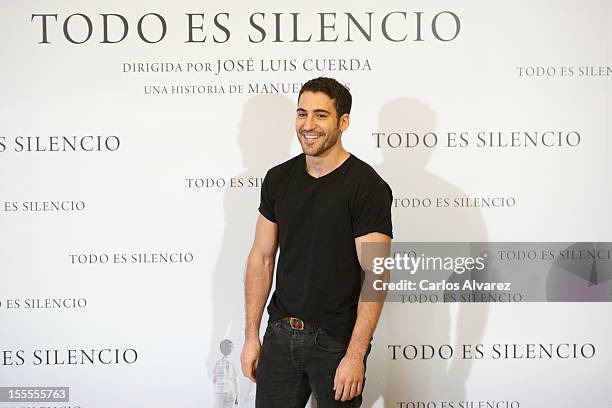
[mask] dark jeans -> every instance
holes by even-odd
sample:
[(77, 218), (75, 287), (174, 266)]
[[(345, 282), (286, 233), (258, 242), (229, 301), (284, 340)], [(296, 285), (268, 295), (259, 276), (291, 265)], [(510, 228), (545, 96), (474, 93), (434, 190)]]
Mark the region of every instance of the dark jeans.
[[(256, 408), (300, 408), (305, 406), (312, 392), (317, 400), (317, 408), (340, 407), (360, 407), (362, 402), (361, 395), (344, 402), (335, 400), (333, 385), (336, 369), (344, 356), (350, 339), (331, 334), (323, 329), (296, 331), (280, 321), (269, 322), (265, 333), (256, 373)], [(371, 343), (364, 359), (364, 366), (371, 347)]]

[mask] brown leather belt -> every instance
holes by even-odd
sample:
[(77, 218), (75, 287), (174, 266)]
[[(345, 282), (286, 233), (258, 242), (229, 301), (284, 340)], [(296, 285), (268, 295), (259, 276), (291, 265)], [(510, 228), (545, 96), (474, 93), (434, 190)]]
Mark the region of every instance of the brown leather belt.
[(314, 330), (316, 327), (309, 323), (305, 322), (299, 318), (286, 316), (280, 319), (282, 323), (288, 325), (291, 329), (303, 331), (304, 330)]

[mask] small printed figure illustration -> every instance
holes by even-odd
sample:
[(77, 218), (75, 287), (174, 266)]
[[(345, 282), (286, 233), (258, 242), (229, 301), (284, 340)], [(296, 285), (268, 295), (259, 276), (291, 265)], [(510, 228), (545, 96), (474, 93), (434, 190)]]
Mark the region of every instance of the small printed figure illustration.
[(230, 408), (238, 406), (238, 396), (237, 373), (236, 365), (229, 359), (234, 346), (233, 341), (225, 339), (220, 342), (220, 350), (224, 357), (216, 361), (213, 373), (213, 381), (215, 389), (215, 408)]

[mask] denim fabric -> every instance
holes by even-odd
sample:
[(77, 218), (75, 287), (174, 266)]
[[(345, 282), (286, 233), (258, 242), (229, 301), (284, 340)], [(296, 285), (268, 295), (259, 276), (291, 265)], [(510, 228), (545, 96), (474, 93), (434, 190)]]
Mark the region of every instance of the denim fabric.
[[(269, 322), (265, 332), (256, 373), (256, 408), (300, 408), (305, 406), (312, 392), (317, 400), (317, 408), (340, 407), (361, 407), (362, 395), (347, 401), (336, 401), (333, 385), (336, 369), (344, 356), (350, 339), (333, 334), (321, 328), (301, 331), (292, 329), (280, 321)], [(364, 366), (371, 347), (371, 343), (364, 359)]]

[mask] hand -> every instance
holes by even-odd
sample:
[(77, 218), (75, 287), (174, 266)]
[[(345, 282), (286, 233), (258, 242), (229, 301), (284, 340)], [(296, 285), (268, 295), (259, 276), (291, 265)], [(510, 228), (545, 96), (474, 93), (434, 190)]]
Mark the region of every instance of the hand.
[(345, 355), (338, 366), (336, 370), (333, 389), (335, 392), (335, 400), (347, 401), (361, 394), (362, 390), (365, 371), (363, 360), (358, 357), (356, 357)]
[(251, 340), (246, 340), (244, 344), (240, 359), (241, 361), (241, 366), (243, 374), (247, 377), (253, 382), (256, 382), (256, 371), (259, 359), (261, 344), (258, 338)]

